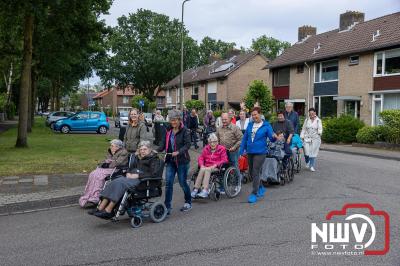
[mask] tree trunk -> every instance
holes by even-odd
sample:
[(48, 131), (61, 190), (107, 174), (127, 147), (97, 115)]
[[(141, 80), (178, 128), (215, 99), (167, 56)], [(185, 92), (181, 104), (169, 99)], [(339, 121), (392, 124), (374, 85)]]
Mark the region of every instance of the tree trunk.
[(11, 62), (9, 74), (8, 81), (6, 85), (7, 87), (7, 106), (11, 101), (12, 92), (11, 87), (13, 71), (13, 62)]
[(31, 105), (31, 122), (32, 127), (34, 126), (35, 122), (34, 118), (37, 102), (37, 95), (36, 97), (37, 91), (37, 86), (38, 76), (36, 73), (36, 72), (31, 73), (33, 74), (32, 79), (32, 84), (31, 82), (32, 87), (31, 89), (32, 91), (31, 96), (32, 94)]
[(55, 82), (52, 82), (51, 94), (50, 97), (51, 105), (50, 107), (51, 111), (55, 111), (55, 101), (56, 87)]
[(21, 81), (19, 100), (19, 113), (18, 134), (16, 143), (15, 147), (28, 147), (27, 138), (28, 106), (29, 94), (31, 83), (31, 75), (32, 53), (32, 39), (34, 27), (34, 16), (32, 12), (28, 12), (25, 14), (24, 29), (24, 46), (22, 66)]
[(56, 86), (55, 99), (55, 111), (59, 111), (60, 109), (60, 83), (58, 82)]
[(27, 132), (30, 133), (32, 132), (32, 120), (31, 116), (32, 102), (32, 74), (31, 72), (30, 83), (30, 88), (28, 94), (28, 105), (27, 122)]

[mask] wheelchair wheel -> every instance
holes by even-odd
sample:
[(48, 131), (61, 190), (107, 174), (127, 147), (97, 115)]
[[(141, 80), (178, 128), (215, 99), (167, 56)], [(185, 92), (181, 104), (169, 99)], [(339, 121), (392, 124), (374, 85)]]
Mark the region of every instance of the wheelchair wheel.
[(164, 203), (160, 202), (155, 202), (157, 203), (152, 204), (150, 210), (150, 218), (154, 223), (158, 223), (164, 221), (167, 215), (167, 209)]
[(142, 218), (139, 216), (133, 216), (135, 217), (131, 218), (131, 225), (133, 228), (137, 228), (141, 227), (141, 226), (143, 222)]
[(241, 185), (240, 176), (237, 175), (237, 170), (235, 167), (231, 166), (226, 169), (226, 170), (223, 177), (223, 183), (227, 197), (231, 198), (235, 197), (239, 194), (241, 189)]
[(216, 183), (212, 183), (211, 186), (209, 194), (210, 199), (214, 201), (218, 201), (219, 200), (221, 195), (219, 191), (217, 191), (216, 187)]
[(301, 169), (302, 164), (301, 159), (301, 153), (297, 153), (299, 154), (296, 154), (296, 162), (295, 166), (296, 168), (296, 172), (299, 173)]
[(290, 158), (288, 164), (288, 173), (289, 181), (292, 182), (294, 178), (294, 165), (293, 158)]

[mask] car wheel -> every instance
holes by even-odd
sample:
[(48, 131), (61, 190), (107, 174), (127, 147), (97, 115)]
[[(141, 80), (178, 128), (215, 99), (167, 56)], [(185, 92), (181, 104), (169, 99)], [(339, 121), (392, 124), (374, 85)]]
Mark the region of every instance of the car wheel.
[(106, 134), (107, 132), (107, 128), (104, 126), (100, 126), (98, 130), (98, 133), (102, 134)]
[(70, 132), (70, 128), (66, 125), (65, 125), (61, 127), (61, 132), (65, 134), (68, 134)]
[(55, 122), (51, 122), (53, 123), (50, 123), (50, 127), (53, 131), (54, 130), (54, 126)]

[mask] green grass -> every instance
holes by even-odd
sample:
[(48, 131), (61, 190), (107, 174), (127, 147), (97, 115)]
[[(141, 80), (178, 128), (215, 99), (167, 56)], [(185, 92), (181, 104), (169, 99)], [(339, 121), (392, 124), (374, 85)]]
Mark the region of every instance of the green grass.
[(34, 127), (32, 131), (28, 136), (28, 148), (14, 148), (17, 136), (17, 128), (13, 128), (0, 134), (0, 176), (35, 174), (77, 173), (87, 173), (94, 169), (98, 163), (104, 159), (109, 145), (108, 136), (93, 134), (78, 134), (74, 133), (65, 135), (60, 133), (55, 133), (44, 125), (44, 118), (36, 118)]

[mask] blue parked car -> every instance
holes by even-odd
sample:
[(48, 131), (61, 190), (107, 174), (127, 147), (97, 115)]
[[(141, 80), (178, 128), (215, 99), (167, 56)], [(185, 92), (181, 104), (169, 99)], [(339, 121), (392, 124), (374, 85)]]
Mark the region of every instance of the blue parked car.
[(67, 118), (58, 120), (54, 125), (54, 130), (59, 131), (65, 134), (69, 133), (71, 131), (95, 131), (100, 134), (106, 134), (109, 128), (108, 118), (106, 116), (104, 112), (100, 112), (84, 111), (85, 112), (80, 112), (74, 115)]

